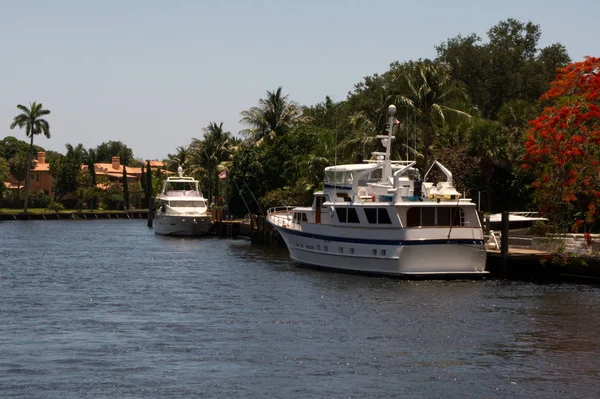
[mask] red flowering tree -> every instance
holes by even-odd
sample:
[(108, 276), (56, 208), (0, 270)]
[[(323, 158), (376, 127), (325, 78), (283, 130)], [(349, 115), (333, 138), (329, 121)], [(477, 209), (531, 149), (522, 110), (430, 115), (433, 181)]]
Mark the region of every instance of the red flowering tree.
[(549, 91), (540, 98), (547, 105), (539, 117), (529, 122), (531, 127), (527, 134), (526, 149), (523, 167), (532, 168), (536, 178), (534, 184), (536, 199), (541, 211), (561, 227), (578, 231), (583, 229), (587, 232), (593, 227), (600, 204), (600, 58), (586, 57), (584, 61), (573, 63), (563, 68), (559, 68), (556, 79), (551, 83)]

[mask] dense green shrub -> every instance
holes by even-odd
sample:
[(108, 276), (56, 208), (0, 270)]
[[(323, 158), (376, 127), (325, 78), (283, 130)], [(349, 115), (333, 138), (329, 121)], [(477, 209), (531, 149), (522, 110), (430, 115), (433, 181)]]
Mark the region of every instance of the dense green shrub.
[(57, 201), (50, 201), (50, 202), (47, 207), (48, 210), (56, 212), (63, 211), (65, 208), (63, 204), (61, 202)]
[(114, 193), (106, 196), (104, 203), (104, 208), (108, 210), (123, 210), (125, 205), (125, 201), (122, 195)]

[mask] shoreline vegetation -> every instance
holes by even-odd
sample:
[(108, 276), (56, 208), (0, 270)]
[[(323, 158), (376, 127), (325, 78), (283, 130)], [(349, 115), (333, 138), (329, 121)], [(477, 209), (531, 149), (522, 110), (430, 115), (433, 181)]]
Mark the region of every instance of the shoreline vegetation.
[[(21, 129), (29, 143), (8, 135), (0, 141), (0, 179), (8, 183), (0, 186), (0, 195), (9, 200), (22, 203), (24, 212), (37, 207), (117, 210), (148, 207), (150, 198), (158, 193), (166, 175), (182, 167), (186, 174), (200, 180), (204, 195), (216, 206), (227, 206), (228, 212), (239, 218), (247, 214), (260, 215), (273, 206), (310, 205), (312, 193), (323, 188), (323, 167), (335, 164), (360, 163), (371, 158), (381, 145), (375, 136), (386, 130), (386, 109), (391, 104), (396, 104), (398, 121), (394, 127), (395, 149), (392, 158), (416, 161), (422, 176), (426, 175), (432, 162), (438, 160), (455, 172), (454, 180), (457, 190), (478, 203), (479, 209), (487, 213), (506, 211), (540, 211), (561, 232), (593, 233), (598, 231), (596, 209), (600, 209), (600, 187), (597, 183), (600, 165), (600, 58), (587, 57), (582, 61), (572, 62), (563, 44), (557, 43), (544, 47), (537, 46), (542, 33), (539, 25), (510, 18), (490, 27), (485, 39), (473, 34), (448, 38), (435, 47), (436, 58), (392, 62), (385, 72), (366, 76), (350, 89), (345, 99), (335, 102), (328, 96), (320, 104), (302, 105), (290, 99), (281, 87), (266, 92), (266, 96), (240, 114), (242, 124), (247, 127), (236, 135), (226, 130), (221, 122), (209, 122), (188, 145), (178, 147), (162, 161), (158, 169), (150, 168), (150, 161), (135, 158), (133, 150), (121, 141), (109, 141), (92, 148), (67, 144), (65, 155), (34, 144), (34, 136), (51, 138), (49, 120), (54, 116), (38, 102), (17, 106), (20, 112), (9, 127)], [(34, 178), (35, 152), (44, 154), (45, 171), (54, 179), (50, 190), (29, 192)], [(115, 163), (123, 166), (109, 170), (104, 181), (96, 173), (98, 165)], [(434, 182), (443, 178), (434, 171), (427, 178)], [(139, 174), (130, 173), (134, 168), (143, 171)]]

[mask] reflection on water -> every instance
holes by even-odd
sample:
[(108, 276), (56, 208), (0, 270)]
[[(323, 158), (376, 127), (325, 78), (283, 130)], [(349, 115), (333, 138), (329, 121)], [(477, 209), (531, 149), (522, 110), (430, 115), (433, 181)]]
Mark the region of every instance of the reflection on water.
[(410, 281), (321, 271), (294, 266), (284, 248), (257, 247), (241, 240), (168, 238), (154, 235), (143, 221), (74, 221), (4, 222), (0, 226), (0, 385), (3, 397), (309, 397), (557, 397), (595, 397), (600, 393), (599, 286), (545, 285), (498, 280)]

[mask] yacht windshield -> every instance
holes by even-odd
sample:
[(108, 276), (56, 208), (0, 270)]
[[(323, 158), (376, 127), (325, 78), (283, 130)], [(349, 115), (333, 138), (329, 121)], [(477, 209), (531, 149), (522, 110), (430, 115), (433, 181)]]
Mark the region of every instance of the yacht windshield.
[(343, 182), (344, 176), (344, 172), (342, 171), (327, 171), (325, 176), (326, 182), (333, 184), (342, 184)]
[(205, 207), (205, 202), (203, 201), (170, 201), (169, 204), (170, 207)]

